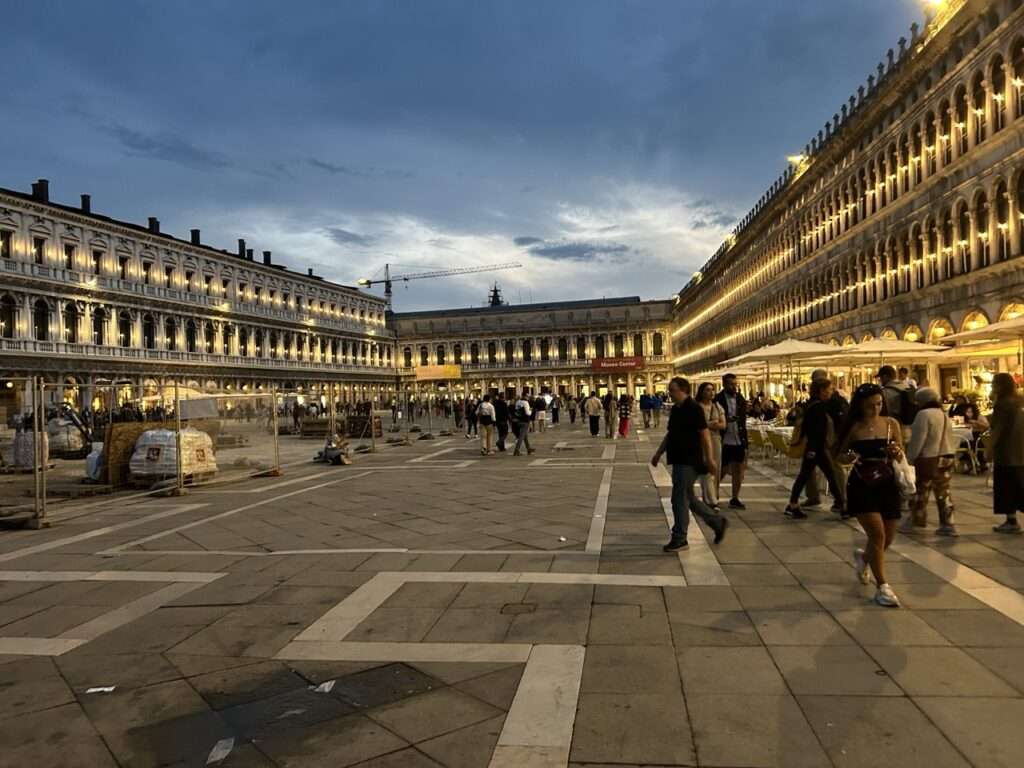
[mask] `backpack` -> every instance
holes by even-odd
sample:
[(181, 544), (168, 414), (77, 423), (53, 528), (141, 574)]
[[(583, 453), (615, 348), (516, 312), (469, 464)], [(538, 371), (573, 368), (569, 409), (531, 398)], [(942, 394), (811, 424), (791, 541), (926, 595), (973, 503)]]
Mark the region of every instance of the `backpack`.
[(515, 417), (516, 421), (523, 422), (528, 422), (529, 418), (523, 405), (517, 403), (515, 410)]
[(913, 424), (918, 409), (915, 397), (915, 390), (908, 388), (903, 388), (887, 387), (898, 392), (899, 396), (899, 413), (893, 414), (902, 425), (909, 426)]

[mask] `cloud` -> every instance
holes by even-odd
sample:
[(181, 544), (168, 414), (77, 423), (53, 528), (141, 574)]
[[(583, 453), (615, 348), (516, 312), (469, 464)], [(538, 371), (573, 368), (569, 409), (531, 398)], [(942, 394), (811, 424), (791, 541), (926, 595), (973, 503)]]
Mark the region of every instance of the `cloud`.
[(513, 242), (516, 246), (523, 247), (543, 242), (541, 238), (529, 236), (520, 236), (513, 238)]
[(332, 241), (339, 245), (345, 246), (350, 245), (369, 246), (374, 242), (374, 238), (354, 232), (338, 227), (325, 227), (323, 231)]
[(315, 158), (308, 158), (309, 165), (333, 175), (360, 176), (365, 175), (360, 171), (343, 165), (339, 165)]
[(164, 132), (157, 134), (148, 134), (117, 123), (103, 128), (105, 132), (113, 136), (130, 156), (151, 158), (181, 165), (196, 170), (211, 170), (231, 167), (235, 164), (217, 152), (202, 148), (178, 136)]
[(561, 242), (538, 244), (528, 249), (529, 253), (542, 258), (559, 261), (570, 261), (579, 262), (600, 260), (601, 256), (611, 256), (616, 260), (621, 260), (623, 254), (630, 252), (630, 248), (624, 244), (580, 241)]

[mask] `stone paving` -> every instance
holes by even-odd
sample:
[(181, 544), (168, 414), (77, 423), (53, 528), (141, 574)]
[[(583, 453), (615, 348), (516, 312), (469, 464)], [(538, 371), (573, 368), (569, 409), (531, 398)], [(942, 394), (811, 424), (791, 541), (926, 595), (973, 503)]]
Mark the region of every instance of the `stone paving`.
[(991, 534), (990, 492), (983, 478), (954, 478), (962, 538), (942, 541), (929, 532), (898, 538), (888, 570), (903, 609), (879, 609), (854, 577), (850, 557), (862, 534), (823, 512), (799, 523), (783, 519), (788, 467), (755, 460), (727, 539), (718, 547), (694, 524), (689, 551), (666, 556), (668, 475), (646, 464), (660, 435), (653, 429), (616, 442), (564, 424), (537, 436), (534, 456), (480, 456), (477, 444), (458, 435), (359, 456), (351, 467), (293, 464), (284, 476), (193, 491), (183, 498), (106, 499), (61, 509), (51, 530), (0, 532), (0, 765), (66, 766), (360, 766), (364, 768), (597, 768), (601, 766), (1017, 766), (1024, 749), (1024, 538)]

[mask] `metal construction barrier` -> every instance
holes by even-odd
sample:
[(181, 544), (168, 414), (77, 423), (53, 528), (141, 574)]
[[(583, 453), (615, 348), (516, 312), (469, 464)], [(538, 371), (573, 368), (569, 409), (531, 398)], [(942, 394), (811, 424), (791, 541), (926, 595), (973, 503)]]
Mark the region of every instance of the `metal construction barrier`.
[(46, 472), (50, 462), (42, 412), (39, 404), (43, 396), (40, 380), (35, 377), (3, 378), (0, 383), (3, 388), (3, 403), (0, 412), (0, 522), (7, 524), (29, 525), (37, 528), (46, 526)]

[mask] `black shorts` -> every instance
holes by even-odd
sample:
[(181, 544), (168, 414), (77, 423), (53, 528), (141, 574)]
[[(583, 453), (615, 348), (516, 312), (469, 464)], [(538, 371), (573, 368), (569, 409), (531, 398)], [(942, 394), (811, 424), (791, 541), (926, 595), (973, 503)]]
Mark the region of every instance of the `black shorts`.
[(730, 464), (741, 464), (745, 462), (746, 454), (746, 450), (745, 446), (739, 445), (732, 445), (724, 444), (722, 447), (722, 465), (726, 466)]
[(1024, 512), (1024, 467), (1014, 466), (1003, 466), (996, 464), (993, 471), (993, 510), (995, 515), (1012, 515), (1020, 511)]

